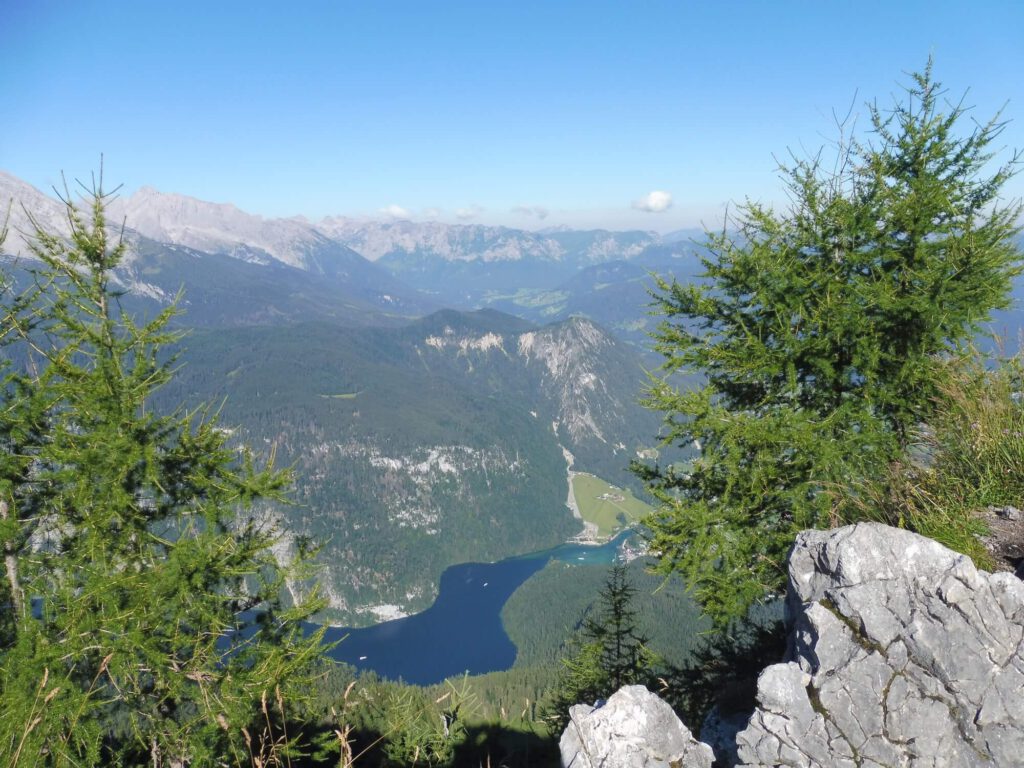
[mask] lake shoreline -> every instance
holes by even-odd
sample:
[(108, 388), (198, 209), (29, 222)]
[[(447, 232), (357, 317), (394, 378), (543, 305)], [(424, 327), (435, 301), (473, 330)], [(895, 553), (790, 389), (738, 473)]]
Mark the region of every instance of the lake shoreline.
[(551, 548), (490, 563), (464, 563), (451, 566), (442, 573), (437, 597), (430, 607), (416, 614), (362, 628), (309, 623), (310, 630), (326, 627), (325, 642), (342, 641), (330, 651), (331, 658), (362, 670), (373, 671), (383, 678), (421, 685), (431, 685), (463, 673), (476, 674), (510, 669), (518, 652), (505, 630), (500, 616), (505, 603), (523, 583), (553, 560), (579, 565), (599, 565), (614, 562), (623, 544), (635, 533), (630, 527), (603, 544), (564, 543)]

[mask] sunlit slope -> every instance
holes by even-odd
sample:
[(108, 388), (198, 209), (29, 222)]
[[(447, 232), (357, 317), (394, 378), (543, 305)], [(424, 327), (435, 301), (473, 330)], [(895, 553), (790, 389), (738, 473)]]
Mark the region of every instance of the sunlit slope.
[(324, 577), (337, 618), (358, 622), (420, 609), (431, 602), (441, 570), (457, 562), (495, 559), (552, 546), (581, 530), (567, 507), (567, 451), (575, 457), (576, 469), (595, 472), (620, 484), (632, 481), (625, 468), (636, 451), (653, 443), (658, 422), (635, 403), (643, 374), (633, 354), (591, 323), (577, 320), (542, 328), (497, 312), (463, 313), (445, 311), (400, 328), (346, 328), (325, 323), (194, 332), (186, 339), (180, 374), (162, 397), (165, 403), (207, 401), (222, 404), (220, 422), (282, 464), (295, 467), (297, 506), (278, 509), (292, 547), (305, 535), (323, 548)]

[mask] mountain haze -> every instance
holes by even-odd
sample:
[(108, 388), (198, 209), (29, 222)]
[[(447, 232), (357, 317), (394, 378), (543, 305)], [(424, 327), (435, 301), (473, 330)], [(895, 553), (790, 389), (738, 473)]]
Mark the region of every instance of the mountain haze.
[[(446, 306), (469, 309), (492, 305), (540, 321), (585, 314), (634, 342), (642, 339), (646, 298), (634, 285), (623, 297), (628, 307), (579, 283), (569, 291), (579, 294), (564, 302), (557, 294), (583, 271), (614, 261), (647, 267), (691, 253), (692, 247), (675, 233), (665, 240), (653, 232), (551, 229), (537, 232), (503, 227), (396, 219), (370, 220), (334, 216), (312, 223), (302, 217), (268, 218), (252, 215), (228, 203), (213, 203), (143, 187), (130, 196), (114, 198), (108, 211), (111, 226), (126, 222), (131, 252), (116, 277), (137, 306), (165, 305), (184, 286), (186, 301), (200, 308), (189, 322), (203, 324), (290, 322), (322, 318), (353, 324), (393, 323)], [(13, 199), (12, 232), (4, 251), (22, 257), (29, 253), (22, 234), (32, 231), (22, 204), (50, 231), (68, 233), (64, 209), (61, 203), (9, 174), (0, 173), (0, 199)]]
[[(150, 313), (168, 304), (184, 288), (183, 306), (189, 324), (220, 325), (291, 322), (326, 319), (354, 324), (392, 324), (437, 309), (437, 303), (358, 254), (297, 220), (268, 219), (244, 213), (232, 205), (208, 203), (180, 195), (168, 195), (145, 187), (126, 199), (114, 198), (108, 211), (108, 225), (118, 235), (123, 221), (129, 247), (124, 262), (114, 271), (114, 280), (126, 293), (123, 303), (131, 309)], [(0, 200), (12, 200), (9, 236), (2, 249), (23, 269), (33, 264), (29, 244), (33, 227), (28, 212), (45, 230), (67, 236), (70, 231), (64, 204), (14, 177), (0, 171)]]

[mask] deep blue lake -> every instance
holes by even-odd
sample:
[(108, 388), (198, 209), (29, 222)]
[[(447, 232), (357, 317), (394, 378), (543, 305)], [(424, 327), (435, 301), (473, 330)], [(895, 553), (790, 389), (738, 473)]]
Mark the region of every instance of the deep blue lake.
[(364, 670), (372, 670), (385, 678), (423, 685), (438, 683), (449, 677), (467, 672), (477, 674), (511, 668), (517, 650), (505, 632), (500, 615), (505, 602), (519, 586), (553, 559), (582, 564), (610, 564), (622, 542), (632, 534), (627, 530), (606, 544), (599, 546), (564, 544), (554, 548), (493, 563), (468, 563), (451, 566), (442, 573), (437, 598), (432, 606), (419, 614), (365, 628), (328, 628), (325, 639), (329, 642), (341, 640), (331, 653), (333, 658)]

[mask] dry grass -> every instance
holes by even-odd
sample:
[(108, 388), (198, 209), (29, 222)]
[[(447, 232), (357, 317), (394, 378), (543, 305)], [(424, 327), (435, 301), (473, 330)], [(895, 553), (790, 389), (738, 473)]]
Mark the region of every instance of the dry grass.
[(1021, 399), (1024, 366), (1019, 358), (1005, 360), (997, 367), (990, 367), (978, 353), (948, 363), (945, 367), (933, 418), (919, 430), (913, 459), (890, 466), (883, 476), (865, 484), (847, 500), (843, 516), (848, 520), (869, 519), (916, 531), (974, 559), (980, 567), (991, 568), (991, 558), (980, 538), (987, 533), (984, 513), (988, 506), (1024, 505), (1024, 404)]

